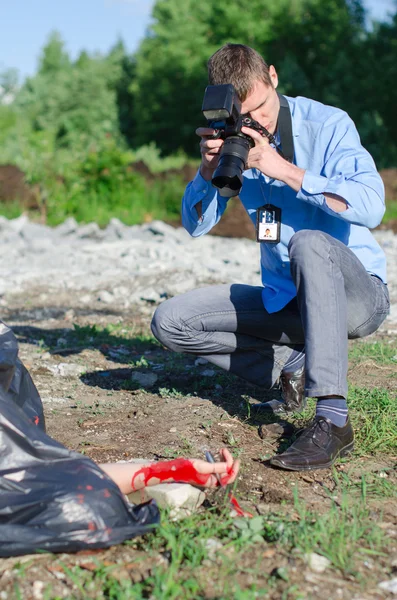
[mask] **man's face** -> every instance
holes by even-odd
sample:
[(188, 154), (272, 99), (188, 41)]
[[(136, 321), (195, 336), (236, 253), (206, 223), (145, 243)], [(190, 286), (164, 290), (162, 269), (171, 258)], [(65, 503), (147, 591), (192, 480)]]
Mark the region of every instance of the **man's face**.
[(248, 114), (253, 119), (257, 121), (271, 133), (274, 134), (276, 129), (279, 111), (280, 107), (279, 100), (276, 90), (278, 80), (276, 72), (273, 66), (270, 66), (269, 73), (274, 87), (269, 86), (261, 81), (256, 81), (250, 93), (246, 99), (242, 104), (241, 111), (242, 114)]

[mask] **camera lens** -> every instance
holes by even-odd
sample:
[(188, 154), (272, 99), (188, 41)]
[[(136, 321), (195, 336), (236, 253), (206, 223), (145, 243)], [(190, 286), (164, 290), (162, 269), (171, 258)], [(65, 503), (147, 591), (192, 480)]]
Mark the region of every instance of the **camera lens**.
[(219, 189), (219, 194), (223, 197), (229, 198), (238, 195), (241, 189), (243, 182), (242, 174), (245, 168), (246, 163), (249, 151), (253, 144), (248, 136), (236, 135), (226, 138), (221, 153), (217, 169), (215, 171), (212, 180), (212, 185)]

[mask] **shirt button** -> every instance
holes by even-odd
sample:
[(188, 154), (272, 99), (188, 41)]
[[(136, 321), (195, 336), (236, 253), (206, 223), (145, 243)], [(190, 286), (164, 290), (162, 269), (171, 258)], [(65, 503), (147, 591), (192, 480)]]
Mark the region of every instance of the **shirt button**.
[(309, 192), (312, 193), (313, 193), (314, 189), (313, 191), (313, 188), (309, 188)]

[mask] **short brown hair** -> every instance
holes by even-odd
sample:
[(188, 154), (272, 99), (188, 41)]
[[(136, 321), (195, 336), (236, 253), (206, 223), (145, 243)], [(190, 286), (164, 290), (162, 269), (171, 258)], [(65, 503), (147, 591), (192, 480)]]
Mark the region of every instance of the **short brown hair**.
[(269, 71), (268, 65), (257, 51), (245, 45), (228, 43), (222, 47), (209, 58), (208, 65), (209, 84), (214, 85), (225, 84), (229, 83), (233, 85), (241, 102), (245, 101), (252, 89), (255, 81), (260, 80), (266, 85), (273, 87)]

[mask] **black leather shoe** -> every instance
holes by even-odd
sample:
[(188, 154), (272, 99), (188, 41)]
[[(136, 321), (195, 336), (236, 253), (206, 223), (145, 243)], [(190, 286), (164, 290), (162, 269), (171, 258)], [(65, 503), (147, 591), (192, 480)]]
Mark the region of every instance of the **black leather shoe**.
[(302, 471), (327, 468), (331, 467), (335, 460), (353, 451), (354, 447), (354, 435), (349, 418), (343, 427), (337, 427), (328, 419), (322, 416), (316, 416), (311, 425), (303, 430), (300, 435), (284, 453), (274, 456), (270, 461), (271, 465), (284, 469), (298, 471)]
[(250, 407), (252, 412), (255, 416), (260, 416), (261, 413), (269, 415), (270, 414), (284, 416), (288, 413), (297, 412), (302, 412), (307, 404), (304, 396), (305, 376), (305, 368), (304, 365), (293, 373), (282, 372), (280, 376), (280, 382), (283, 401), (275, 400), (254, 404)]

